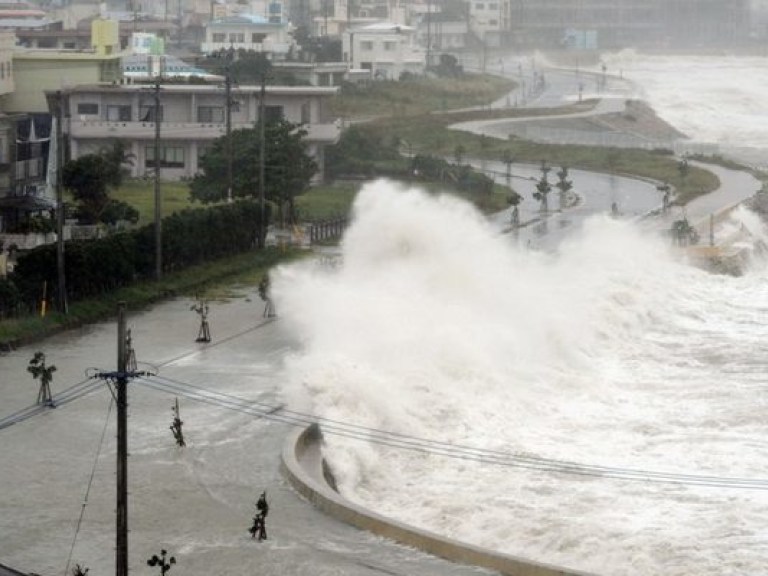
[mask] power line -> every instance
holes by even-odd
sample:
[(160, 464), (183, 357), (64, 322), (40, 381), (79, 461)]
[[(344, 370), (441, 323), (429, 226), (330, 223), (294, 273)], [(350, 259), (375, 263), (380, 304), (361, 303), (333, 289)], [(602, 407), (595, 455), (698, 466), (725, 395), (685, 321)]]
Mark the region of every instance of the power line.
[[(52, 396), (52, 402), (55, 407), (61, 406), (78, 399), (92, 392), (100, 387), (101, 383), (90, 376), (89, 378), (71, 386), (58, 394)], [(0, 430), (33, 417), (50, 409), (47, 405), (34, 404), (20, 410), (0, 419)]]
[(181, 395), (193, 400), (261, 418), (296, 426), (305, 426), (316, 423), (321, 425), (324, 433), (411, 451), (490, 464), (555, 473), (633, 481), (677, 484), (706, 487), (768, 490), (768, 479), (755, 479), (676, 473), (618, 467), (582, 464), (571, 461), (511, 453), (443, 442), (361, 426), (346, 422), (318, 417), (314, 415), (285, 409), (284, 406), (252, 401), (168, 378), (154, 377), (140, 379), (136, 382), (167, 393)]
[[(592, 465), (564, 460), (492, 450), (422, 438), (322, 417), (308, 413), (291, 410), (279, 405), (250, 400), (166, 377), (137, 373), (135, 382), (162, 392), (184, 396), (195, 401), (257, 417), (295, 426), (322, 425), (324, 433), (399, 449), (490, 464), (555, 473), (633, 481), (666, 483), (705, 487), (768, 490), (768, 479), (756, 479), (666, 472), (610, 466)], [(54, 405), (62, 405), (78, 399), (100, 388), (100, 382), (91, 377), (54, 396)], [(44, 412), (48, 407), (35, 404), (16, 412), (0, 420), (0, 430)], [(265, 321), (216, 343), (222, 344), (264, 326)], [(195, 351), (168, 360), (162, 365), (167, 365), (197, 352)]]
[(103, 445), (106, 432), (115, 398), (111, 399), (108, 407), (104, 425), (99, 442), (91, 471), (76, 527), (66, 565), (64, 572), (64, 576), (68, 576), (72, 557), (75, 546), (81, 527), (82, 522), (89, 497), (90, 492), (95, 474), (97, 464)]
[[(281, 404), (271, 404), (247, 399), (165, 377), (154, 376), (138, 378), (134, 382), (165, 393), (183, 396), (194, 401), (256, 417), (294, 426), (321, 425), (324, 433), (394, 448), (451, 458), (475, 461), (482, 463), (555, 473), (632, 481), (676, 484), (693, 486), (758, 490), (768, 490), (768, 479), (758, 479), (677, 473), (619, 467), (583, 464), (571, 461), (497, 451), (421, 438), (358, 425), (348, 422), (320, 417), (312, 414), (287, 409)], [(101, 383), (91, 378), (71, 387), (53, 398), (56, 405), (66, 404), (83, 397), (100, 387)], [(33, 417), (46, 410), (45, 406), (34, 405), (10, 415), (0, 421), (0, 430)]]

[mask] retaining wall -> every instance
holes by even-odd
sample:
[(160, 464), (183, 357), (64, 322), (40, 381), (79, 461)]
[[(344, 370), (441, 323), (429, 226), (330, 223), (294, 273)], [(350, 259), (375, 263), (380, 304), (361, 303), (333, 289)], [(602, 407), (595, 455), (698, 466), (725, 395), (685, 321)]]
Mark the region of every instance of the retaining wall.
[(294, 488), (322, 511), (349, 524), (432, 554), (455, 562), (487, 568), (509, 576), (593, 576), (588, 574), (499, 553), (438, 535), (428, 531), (419, 529), (380, 515), (344, 499), (335, 489), (332, 475), (321, 455), (322, 434), (319, 426), (313, 425), (304, 429), (298, 429), (287, 438), (282, 451), (282, 472)]

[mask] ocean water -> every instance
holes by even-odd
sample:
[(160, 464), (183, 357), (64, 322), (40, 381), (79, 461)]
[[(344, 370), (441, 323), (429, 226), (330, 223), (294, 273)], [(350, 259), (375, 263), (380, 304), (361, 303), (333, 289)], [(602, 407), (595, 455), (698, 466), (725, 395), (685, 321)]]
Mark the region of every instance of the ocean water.
[(621, 76), (636, 83), (641, 97), (649, 103), (661, 117), (696, 141), (718, 145), (723, 153), (762, 167), (768, 166), (768, 110), (764, 104), (768, 99), (768, 58), (756, 56), (709, 55), (705, 56), (670, 56), (641, 54), (631, 49), (603, 56), (608, 73)]
[[(679, 260), (661, 239), (645, 236), (630, 223), (595, 215), (555, 256), (526, 250), (502, 236), (467, 204), (380, 181), (365, 186), (356, 200), (353, 223), (344, 238), (340, 265), (324, 268), (307, 262), (278, 269), (273, 278), (280, 318), (303, 340), (302, 351), (287, 359), (284, 397), (292, 405), (324, 417), (398, 435), (397, 446), (328, 434), (326, 454), (346, 497), (411, 524), (503, 552), (591, 572), (616, 576), (758, 574), (768, 563), (768, 422), (765, 418), (768, 356), (768, 269), (757, 254), (749, 271), (740, 278), (710, 275)], [(766, 237), (757, 216), (740, 209), (733, 222)], [(437, 443), (422, 451), (403, 449), (402, 444), (416, 438)], [(514, 454), (555, 463), (548, 470), (527, 466)], [(566, 463), (605, 467), (576, 473)]]

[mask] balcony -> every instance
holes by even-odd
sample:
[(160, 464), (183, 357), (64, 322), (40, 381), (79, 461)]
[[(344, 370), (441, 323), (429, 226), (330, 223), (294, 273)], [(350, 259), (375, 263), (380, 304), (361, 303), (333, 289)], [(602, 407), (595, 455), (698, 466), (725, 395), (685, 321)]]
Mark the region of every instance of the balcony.
[[(118, 137), (122, 139), (153, 139), (155, 135), (155, 122), (115, 122), (96, 120), (77, 121), (73, 119), (70, 124), (70, 137), (81, 139), (101, 139)], [(225, 134), (226, 128), (224, 123), (168, 122), (162, 121), (161, 126), (162, 139), (187, 140), (210, 140), (218, 138)]]
[[(155, 135), (155, 122), (114, 122), (94, 120), (80, 121), (72, 119), (70, 126), (70, 134), (73, 139), (101, 139), (118, 137), (122, 139), (133, 140), (152, 140)], [(165, 140), (184, 140), (199, 141), (214, 140), (226, 134), (226, 127), (224, 123), (191, 123), (161, 122), (161, 137)], [(334, 143), (339, 139), (340, 129), (336, 124), (310, 124), (305, 126), (308, 132), (307, 140), (322, 143)], [(233, 123), (232, 129), (253, 128), (253, 122), (247, 123)]]

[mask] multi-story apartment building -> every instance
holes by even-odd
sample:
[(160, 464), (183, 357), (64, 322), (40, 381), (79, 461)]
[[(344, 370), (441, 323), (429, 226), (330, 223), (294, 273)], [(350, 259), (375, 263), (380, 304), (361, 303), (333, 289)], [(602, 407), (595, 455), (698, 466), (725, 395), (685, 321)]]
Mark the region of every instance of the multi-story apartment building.
[[(10, 242), (25, 248), (24, 234), (11, 237), (6, 233), (22, 231), (32, 215), (50, 211), (54, 206), (54, 200), (45, 191), (45, 155), (47, 151), (50, 128), (50, 119), (15, 111), (9, 114), (7, 109), (0, 105), (0, 240), (7, 248)], [(15, 43), (14, 32), (0, 32), (0, 104), (7, 102), (18, 88), (16, 80)]]
[[(155, 97), (152, 85), (122, 84), (93, 84), (74, 86), (66, 92), (67, 124), (64, 131), (68, 134), (72, 158), (99, 151), (116, 139), (122, 139), (133, 159), (132, 176), (143, 177), (155, 168)], [(200, 159), (219, 137), (226, 134), (226, 102), (223, 88), (215, 85), (186, 85), (170, 84), (161, 86), (159, 111), (161, 134), (160, 146), (162, 177), (167, 180), (190, 178), (198, 172)], [(291, 122), (303, 125), (308, 133), (305, 139), (310, 154), (314, 156), (321, 170), (317, 177), (322, 179), (325, 146), (337, 142), (341, 128), (326, 116), (323, 103), (339, 91), (334, 87), (300, 87), (266, 86), (264, 92), (265, 117), (282, 117)], [(261, 88), (257, 86), (239, 86), (232, 89), (232, 130), (253, 127), (258, 120), (261, 101)]]
[(64, 89), (80, 83), (105, 82), (119, 82), (122, 74), (120, 62), (121, 53), (100, 54), (96, 51), (67, 51), (24, 49), (17, 49), (12, 52), (15, 89), (0, 98), (0, 106), (4, 112), (25, 113), (48, 113), (49, 109), (45, 94), (46, 90)]

